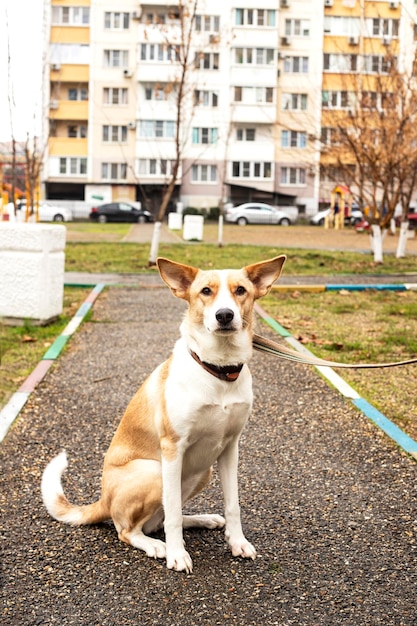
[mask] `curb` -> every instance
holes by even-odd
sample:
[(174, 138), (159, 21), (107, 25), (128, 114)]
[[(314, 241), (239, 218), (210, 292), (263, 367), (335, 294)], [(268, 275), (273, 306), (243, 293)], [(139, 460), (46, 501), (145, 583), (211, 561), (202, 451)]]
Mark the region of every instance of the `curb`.
[(401, 284), (340, 284), (306, 285), (287, 285), (283, 284), (279, 285), (273, 285), (271, 289), (273, 291), (285, 292), (294, 290), (312, 292), (339, 291), (343, 290), (348, 291), (360, 291), (369, 290), (386, 291), (417, 291), (417, 283), (405, 283)]
[(101, 283), (96, 285), (81, 305), (78, 310), (62, 332), (44, 354), (41, 360), (17, 391), (13, 394), (8, 402), (0, 412), (0, 443), (5, 437), (9, 429), (26, 403), (30, 395), (35, 389), (37, 385), (41, 382), (50, 368), (61, 353), (68, 341), (78, 328), (85, 318), (99, 295), (104, 289), (105, 285)]
[[(338, 374), (331, 367), (325, 366), (313, 366), (345, 397), (351, 400), (355, 407), (359, 410), (389, 437), (401, 448), (410, 455), (417, 461), (417, 442), (410, 437), (371, 404), (363, 398)], [(273, 318), (257, 303), (255, 303), (255, 311), (269, 326), (297, 351), (312, 356), (316, 356), (289, 333), (289, 331), (282, 326)]]

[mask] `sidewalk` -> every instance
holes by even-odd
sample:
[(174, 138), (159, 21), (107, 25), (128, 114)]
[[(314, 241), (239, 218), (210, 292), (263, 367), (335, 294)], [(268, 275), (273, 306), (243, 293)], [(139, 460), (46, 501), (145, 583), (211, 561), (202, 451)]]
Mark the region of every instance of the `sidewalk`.
[[(42, 506), (39, 490), (41, 473), (48, 459), (65, 447), (70, 461), (65, 486), (69, 498), (79, 503), (90, 502), (99, 495), (102, 459), (123, 411), (140, 382), (162, 360), (169, 355), (178, 334), (184, 303), (172, 297), (168, 289), (108, 287), (95, 303), (93, 321), (84, 323), (56, 364), (32, 396), (0, 448), (0, 512), (2, 523), (2, 626), (56, 625), (63, 626), (143, 626), (218, 625), (255, 626), (416, 625), (417, 488), (416, 464), (334, 390), (329, 387), (312, 368), (255, 353), (251, 364), (255, 393), (254, 411), (242, 440), (240, 472), (242, 516), (246, 534), (259, 551), (255, 562), (232, 558), (225, 545), (221, 531), (186, 531), (186, 542), (194, 562), (194, 573), (189, 576), (167, 571), (163, 562), (155, 561), (119, 541), (112, 524), (73, 528), (51, 520)], [(222, 499), (217, 477), (209, 488), (186, 509), (190, 511), (222, 511)], [(262, 334), (270, 333), (263, 325)]]

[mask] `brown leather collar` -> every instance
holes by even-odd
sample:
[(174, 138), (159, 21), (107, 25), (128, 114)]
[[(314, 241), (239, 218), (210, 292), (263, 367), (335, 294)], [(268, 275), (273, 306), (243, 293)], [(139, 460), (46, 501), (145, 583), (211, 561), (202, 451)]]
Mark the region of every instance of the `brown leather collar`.
[(200, 365), (208, 372), (217, 378), (225, 381), (232, 382), (237, 380), (242, 369), (244, 364), (243, 363), (236, 366), (218, 366), (202, 361), (199, 357), (194, 351), (190, 350), (190, 354), (196, 361)]

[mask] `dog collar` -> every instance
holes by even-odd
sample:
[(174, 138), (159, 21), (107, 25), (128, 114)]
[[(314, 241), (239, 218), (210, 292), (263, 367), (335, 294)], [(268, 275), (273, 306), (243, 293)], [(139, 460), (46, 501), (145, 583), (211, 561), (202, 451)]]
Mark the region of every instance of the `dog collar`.
[(208, 372), (217, 378), (225, 381), (232, 382), (237, 380), (242, 369), (244, 364), (243, 363), (236, 366), (218, 366), (202, 361), (199, 357), (194, 351), (190, 350), (190, 354), (196, 361), (200, 365)]

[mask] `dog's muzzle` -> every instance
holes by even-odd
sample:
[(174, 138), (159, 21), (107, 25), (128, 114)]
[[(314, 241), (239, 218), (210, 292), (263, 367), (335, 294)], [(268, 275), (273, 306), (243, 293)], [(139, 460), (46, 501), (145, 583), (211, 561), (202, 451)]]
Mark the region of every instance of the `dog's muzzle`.
[(215, 315), (217, 321), (219, 325), (219, 329), (229, 330), (233, 330), (232, 324), (234, 317), (234, 313), (231, 309), (227, 308), (222, 308), (217, 311)]

